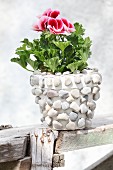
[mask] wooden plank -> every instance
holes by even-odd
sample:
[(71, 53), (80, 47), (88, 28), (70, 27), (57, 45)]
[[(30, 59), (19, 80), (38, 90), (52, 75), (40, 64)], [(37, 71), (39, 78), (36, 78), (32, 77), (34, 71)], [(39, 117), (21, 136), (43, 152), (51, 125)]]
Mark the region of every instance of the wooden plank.
[(9, 137), (13, 136), (11, 137), (17, 137), (22, 136), (20, 137), (25, 136), (31, 135), (30, 134), (30, 132), (32, 132), (34, 128), (39, 128), (39, 129), (48, 127), (42, 124), (35, 124), (37, 125), (32, 125), (20, 127), (17, 127), (8, 129), (0, 130), (0, 141), (1, 139), (2, 138)]
[(53, 132), (49, 129), (43, 129), (45, 128), (40, 129), (36, 128), (31, 134), (30, 136), (31, 140), (31, 149), (32, 165), (31, 170), (51, 170), (52, 164), (52, 160), (54, 143), (55, 137)]
[(64, 167), (65, 165), (64, 155), (62, 154), (54, 154), (53, 157), (53, 168), (56, 167)]
[(2, 130), (12, 128), (12, 125), (0, 125), (0, 130)]
[[(47, 128), (47, 126), (42, 124), (34, 124), (36, 125), (32, 125), (20, 127), (14, 127), (9, 129), (1, 130), (0, 131), (0, 139), (3, 138), (12, 136), (16, 137), (14, 136), (26, 136), (30, 134), (30, 132), (32, 132), (34, 128), (39, 128), (39, 129), (43, 128)], [(106, 125), (113, 124), (113, 117), (106, 117), (104, 118), (98, 118), (97, 120), (97, 118), (93, 120), (93, 127), (96, 128), (94, 127), (99, 127), (103, 125)]]
[(74, 150), (79, 149), (95, 146), (103, 145), (108, 144), (112, 144), (113, 142), (113, 124), (111, 125), (109, 125), (98, 127), (94, 129), (86, 130), (70, 131), (59, 131), (58, 138), (56, 141), (55, 152), (56, 153), (60, 153)]
[(31, 157), (26, 157), (22, 159), (17, 161), (7, 162), (0, 163), (0, 170), (30, 170), (31, 164)]
[(30, 170), (31, 168), (31, 157), (26, 157), (20, 160), (19, 161), (18, 165), (18, 169), (15, 170)]
[(0, 162), (5, 162), (17, 160), (25, 157), (26, 151), (27, 141), (27, 137), (22, 137), (14, 138), (8, 137), (6, 138), (0, 139)]

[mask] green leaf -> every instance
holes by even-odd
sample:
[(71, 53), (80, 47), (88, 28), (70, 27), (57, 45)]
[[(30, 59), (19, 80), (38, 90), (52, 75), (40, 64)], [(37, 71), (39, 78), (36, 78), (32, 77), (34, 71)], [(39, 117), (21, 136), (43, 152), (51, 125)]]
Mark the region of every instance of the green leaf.
[(22, 57), (20, 58), (13, 58), (12, 57), (11, 62), (19, 63), (18, 64), (24, 68), (26, 68), (27, 64), (27, 63)]
[(34, 61), (29, 58), (26, 59), (28, 60), (26, 60), (31, 67), (34, 68), (34, 62), (36, 61)]
[(45, 57), (44, 56), (45, 50), (41, 50), (43, 51), (34, 51), (34, 53), (37, 59), (43, 62), (45, 61)]
[(39, 65), (39, 64), (36, 60), (34, 61), (29, 58), (28, 57), (27, 61), (30, 66), (35, 70), (38, 69)]
[(84, 69), (88, 66), (87, 62), (78, 61), (79, 63), (78, 70), (82, 71)]
[(60, 51), (64, 51), (66, 47), (68, 47), (70, 45), (70, 41), (62, 42), (58, 41), (60, 42), (54, 42), (56, 41), (52, 42), (59, 48), (62, 50)]
[(74, 62), (69, 64), (68, 63), (67, 68), (71, 70), (71, 72), (73, 72), (78, 69), (78, 63), (76, 62)]
[(20, 42), (25, 43), (23, 44), (29, 47), (33, 47), (32, 41), (31, 43), (26, 37), (23, 41)]
[(16, 49), (16, 51), (25, 50), (26, 50), (26, 44), (23, 44), (22, 46)]
[(85, 68), (87, 67), (87, 63), (86, 63), (81, 60), (77, 60), (79, 61), (76, 61), (68, 65), (67, 68), (71, 70), (71, 72), (74, 72), (76, 70), (80, 70), (81, 71)]
[(85, 30), (82, 25), (83, 24), (76, 23), (74, 24), (75, 30), (76, 37), (77, 36), (84, 35)]
[(89, 48), (90, 48), (90, 47), (92, 43), (92, 42), (89, 37), (86, 37), (84, 41), (84, 47)]
[(60, 61), (59, 57), (55, 57), (50, 59), (45, 60), (44, 65), (45, 66), (49, 68), (51, 72), (52, 71), (54, 74), (55, 70), (57, 70), (57, 68), (61, 63), (61, 59)]
[(82, 49), (78, 51), (78, 55), (79, 55), (81, 60), (85, 63), (87, 60), (89, 56), (89, 50), (87, 48), (84, 52), (83, 49)]

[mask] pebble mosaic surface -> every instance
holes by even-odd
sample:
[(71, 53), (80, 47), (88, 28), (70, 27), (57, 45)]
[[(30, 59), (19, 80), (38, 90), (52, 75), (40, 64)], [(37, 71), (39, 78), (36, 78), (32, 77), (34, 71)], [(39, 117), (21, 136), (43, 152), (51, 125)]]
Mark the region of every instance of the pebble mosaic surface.
[(93, 118), (96, 105), (95, 101), (99, 99), (100, 97), (100, 92), (99, 94), (100, 89), (99, 85), (101, 84), (102, 78), (97, 69), (84, 69), (81, 74), (78, 70), (72, 74), (68, 71), (63, 73), (64, 74), (58, 73), (54, 74), (43, 72), (42, 74), (40, 71), (36, 71), (31, 75), (30, 79), (30, 83), (33, 87), (32, 92), (36, 97), (35, 96), (35, 101), (40, 107), (41, 112), (43, 115), (41, 121), (45, 121), (48, 126), (54, 129), (61, 130), (69, 130), (82, 129), (91, 127), (92, 123), (91, 119)]

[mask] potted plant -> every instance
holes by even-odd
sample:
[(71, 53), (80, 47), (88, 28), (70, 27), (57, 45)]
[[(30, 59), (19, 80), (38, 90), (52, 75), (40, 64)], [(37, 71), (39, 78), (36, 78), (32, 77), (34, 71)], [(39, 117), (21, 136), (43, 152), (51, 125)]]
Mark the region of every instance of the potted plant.
[[(65, 18), (59, 18), (60, 11), (48, 9), (40, 16), (38, 16), (38, 20), (36, 24), (34, 24), (33, 29), (38, 32), (40, 32), (40, 37), (35, 39), (31, 42), (27, 39), (22, 40), (22, 46), (16, 49), (17, 58), (12, 58), (11, 61), (19, 64), (25, 69), (29, 71), (34, 71), (30, 78), (30, 82), (33, 87), (32, 93), (36, 96), (35, 101), (40, 106), (40, 110), (43, 115), (42, 120), (46, 122), (48, 126), (54, 129), (63, 130), (69, 130), (82, 129), (91, 127), (91, 119), (93, 118), (96, 105), (95, 101), (99, 99), (100, 95), (99, 93), (100, 89), (99, 84), (100, 86), (102, 78), (97, 69), (89, 69), (87, 61), (91, 54), (90, 48), (92, 43), (89, 37), (84, 38), (84, 33), (85, 31), (82, 25), (78, 23), (73, 24)], [(29, 64), (32, 68), (32, 70), (27, 69)], [(34, 60), (31, 58), (34, 57)]]

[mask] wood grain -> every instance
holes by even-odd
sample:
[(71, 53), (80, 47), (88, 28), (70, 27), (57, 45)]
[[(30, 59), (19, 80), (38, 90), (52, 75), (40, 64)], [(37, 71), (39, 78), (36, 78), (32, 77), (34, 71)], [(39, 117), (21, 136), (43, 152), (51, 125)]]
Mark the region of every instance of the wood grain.
[(28, 137), (22, 137), (14, 138), (8, 137), (6, 138), (0, 139), (0, 162), (7, 162), (17, 160), (25, 157), (26, 152), (27, 138)]
[(85, 148), (95, 146), (103, 145), (108, 144), (112, 144), (113, 142), (113, 124), (111, 125), (109, 125), (98, 127), (94, 129), (86, 130), (70, 131), (60, 131), (58, 137), (57, 141), (56, 139), (55, 153), (59, 153), (71, 151), (73, 150)]
[(51, 170), (52, 166), (52, 160), (54, 145), (54, 141), (55, 137), (53, 133), (50, 129), (40, 129), (36, 128), (31, 134), (30, 136), (31, 140), (31, 149), (32, 165), (31, 170)]

